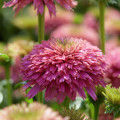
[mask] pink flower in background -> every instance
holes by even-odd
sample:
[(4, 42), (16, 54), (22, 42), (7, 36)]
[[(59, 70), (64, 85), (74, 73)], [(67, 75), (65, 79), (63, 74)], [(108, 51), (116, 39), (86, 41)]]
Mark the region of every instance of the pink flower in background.
[(86, 26), (91, 28), (95, 30), (98, 30), (98, 23), (95, 17), (92, 13), (88, 12), (89, 13), (85, 14), (83, 24), (86, 25)]
[(115, 48), (120, 46), (120, 42), (118, 37), (116, 36), (112, 36), (114, 37), (109, 37), (111, 38), (107, 40), (106, 43), (106, 52), (109, 53), (109, 51), (115, 49)]
[[(43, 14), (44, 9), (44, 5), (46, 5), (49, 10), (50, 15), (54, 14), (55, 16), (56, 14), (56, 9), (55, 5), (54, 0), (12, 0), (8, 2), (4, 2), (4, 6), (2, 7), (12, 7), (13, 5), (13, 9), (16, 10), (16, 14), (23, 8), (27, 5), (32, 3), (34, 6), (36, 10), (37, 8), (37, 14)], [(73, 7), (75, 7), (77, 4), (77, 2), (73, 0), (56, 0), (56, 2), (57, 2), (62, 6), (69, 10)]]
[(105, 20), (105, 29), (107, 34), (110, 35), (120, 35), (120, 12), (112, 8), (110, 8), (106, 11)]
[(58, 28), (54, 31), (53, 32), (52, 34), (51, 32), (51, 38), (59, 38), (63, 37), (61, 38), (65, 37), (69, 37), (80, 38), (84, 39), (88, 41), (93, 45), (99, 46), (99, 38), (97, 32), (93, 29), (86, 26), (84, 26), (78, 25), (80, 26), (76, 25), (72, 25), (68, 24), (66, 25), (64, 25)]
[(26, 104), (28, 103), (24, 103), (13, 105), (11, 105), (6, 107), (0, 111), (0, 120), (69, 120), (69, 116), (68, 118), (67, 116), (63, 118), (57, 111), (55, 111), (52, 109), (43, 104), (37, 103), (38, 102), (34, 102), (28, 105)]
[(48, 12), (45, 13), (45, 33), (48, 34), (49, 34), (54, 31), (54, 30), (62, 25), (67, 24), (73, 23), (75, 14), (71, 11), (66, 11), (66, 10), (61, 8), (57, 6), (57, 16), (50, 17)]
[(112, 86), (117, 88), (120, 87), (120, 48), (118, 47), (115, 48), (108, 51), (107, 50), (107, 55), (106, 53), (109, 65), (107, 72), (107, 78), (108, 78), (110, 83), (112, 83)]
[(70, 39), (64, 38), (66, 39), (52, 39), (47, 41), (43, 41), (42, 44), (35, 45), (33, 50), (26, 56), (22, 59), (21, 68), (22, 75), (24, 80), (28, 80), (28, 83), (23, 87), (26, 88), (32, 86), (32, 87), (27, 96), (30, 98), (34, 97), (37, 93), (42, 91), (46, 88), (45, 95), (45, 99), (47, 100), (51, 100), (55, 98), (56, 98), (56, 100), (60, 102), (60, 103), (64, 101), (65, 97), (67, 96), (73, 100), (75, 100), (76, 96), (76, 92), (78, 92), (81, 97), (84, 98), (86, 97), (84, 90), (84, 87), (89, 94), (95, 101), (97, 98), (95, 94), (95, 87), (96, 85), (100, 85), (105, 86), (105, 84), (103, 80), (104, 79), (104, 75), (106, 68), (105, 58), (100, 49), (81, 39), (69, 38)]

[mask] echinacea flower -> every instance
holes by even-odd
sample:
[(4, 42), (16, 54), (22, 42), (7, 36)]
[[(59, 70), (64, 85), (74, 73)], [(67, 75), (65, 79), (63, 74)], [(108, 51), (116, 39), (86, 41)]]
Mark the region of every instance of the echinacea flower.
[(120, 48), (118, 47), (117, 47), (113, 49), (108, 51), (109, 52), (105, 52), (108, 54), (106, 54), (108, 61), (108, 68), (106, 72), (107, 79), (109, 79), (109, 80), (112, 85), (112, 86), (117, 88), (120, 87)]
[[(105, 29), (107, 34), (110, 35), (119, 35), (120, 33), (120, 12), (114, 9), (111, 8), (107, 10), (105, 17)], [(112, 13), (112, 17), (111, 15)]]
[(69, 38), (64, 38), (62, 39), (52, 39), (47, 41), (43, 41), (42, 44), (35, 45), (32, 51), (26, 56), (22, 59), (21, 70), (24, 80), (28, 80), (28, 83), (23, 87), (26, 88), (32, 86), (32, 87), (27, 96), (30, 98), (34, 97), (37, 93), (42, 91), (46, 88), (45, 94), (45, 98), (47, 101), (56, 98), (56, 99), (59, 103), (63, 102), (66, 97), (67, 96), (73, 100), (75, 100), (77, 91), (82, 98), (86, 98), (85, 92), (84, 91), (84, 87), (89, 94), (95, 101), (97, 98), (95, 94), (95, 87), (96, 85), (100, 85), (105, 86), (105, 84), (103, 80), (105, 71), (106, 69), (106, 65), (105, 58), (100, 49), (81, 39)]
[(64, 117), (69, 116), (70, 118), (70, 120), (90, 120), (88, 116), (80, 110), (82, 109), (80, 108), (76, 110), (76, 107), (75, 106), (68, 109), (66, 108), (62, 108), (60, 112), (60, 114)]
[(83, 24), (86, 25), (86, 26), (91, 28), (95, 30), (98, 30), (98, 24), (97, 20), (93, 14), (94, 13), (89, 12), (85, 14)]
[[(34, 5), (35, 9), (37, 9), (37, 14), (43, 14), (44, 10), (44, 5), (47, 6), (47, 7), (49, 11), (50, 15), (52, 14), (56, 15), (56, 9), (55, 5), (54, 0), (12, 0), (8, 2), (4, 2), (4, 6), (2, 7), (13, 7), (14, 10), (16, 10), (16, 14), (23, 8), (29, 4), (33, 3), (32, 4)], [(77, 1), (71, 0), (56, 0), (57, 3), (69, 10), (73, 7), (75, 7), (77, 3), (75, 2)]]
[(119, 88), (111, 87), (111, 83), (109, 86), (108, 84), (105, 88), (105, 92), (102, 94), (105, 96), (106, 100), (105, 99), (106, 108), (105, 106), (106, 110), (106, 113), (112, 113), (113, 111), (114, 117), (115, 118), (117, 117), (115, 116), (120, 117), (120, 86)]
[(110, 53), (108, 52), (114, 49), (117, 49), (115, 48), (120, 46), (120, 42), (118, 36), (114, 36), (112, 37), (106, 41), (106, 53)]
[(32, 49), (35, 44), (33, 41), (26, 40), (21, 38), (17, 38), (19, 39), (14, 39), (16, 40), (9, 43), (8, 44), (6, 48), (6, 52), (10, 57), (14, 58), (15, 57), (19, 57), (17, 56), (23, 57), (29, 53)]
[(6, 53), (10, 56), (12, 63), (10, 70), (11, 68), (11, 77), (13, 81), (13, 83), (17, 83), (22, 80), (20, 73), (20, 59), (29, 53), (32, 49), (35, 44), (34, 42), (22, 39), (20, 39), (20, 38), (12, 42), (8, 43), (8, 45), (6, 47)]
[(60, 6), (55, 6), (57, 7), (57, 16), (53, 16), (52, 18), (50, 17), (48, 12), (45, 13), (45, 33), (48, 34), (49, 34), (54, 31), (54, 30), (62, 25), (73, 23), (75, 15), (74, 14), (72, 11), (66, 11), (66, 10), (59, 7)]
[(61, 26), (51, 33), (51, 38), (54, 37), (52, 38), (56, 38), (71, 37), (84, 39), (91, 43), (92, 45), (99, 46), (99, 38), (97, 32), (93, 29), (84, 25), (74, 25), (69, 24)]
[(37, 103), (32, 103), (27, 106), (27, 103), (18, 104), (16, 105), (12, 105), (8, 107), (7, 107), (0, 111), (0, 120), (68, 120), (68, 117), (64, 118), (61, 117), (58, 112), (54, 111), (50, 108), (45, 105), (41, 104), (36, 102)]

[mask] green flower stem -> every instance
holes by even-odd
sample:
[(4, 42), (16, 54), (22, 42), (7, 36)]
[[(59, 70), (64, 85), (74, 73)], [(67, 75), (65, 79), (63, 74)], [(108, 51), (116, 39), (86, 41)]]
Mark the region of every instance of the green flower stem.
[(70, 100), (67, 96), (62, 104), (64, 108), (65, 106), (67, 110), (68, 108), (69, 110), (69, 104)]
[(42, 15), (40, 13), (38, 16), (38, 42), (41, 43), (42, 41), (43, 39), (44, 41), (44, 35), (45, 37), (44, 33), (45, 29), (45, 9), (44, 7), (44, 11)]
[(12, 104), (12, 87), (10, 81), (10, 62), (6, 62), (5, 65), (5, 74), (7, 82), (7, 104), (10, 105)]
[(98, 120), (99, 112), (99, 108), (100, 104), (97, 102), (96, 101), (93, 105), (93, 118), (94, 120)]
[(105, 1), (104, 0), (100, 0), (99, 4), (100, 18), (100, 40), (101, 44), (100, 42), (100, 47), (104, 55), (105, 53), (105, 30), (104, 21), (105, 7)]
[(40, 103), (44, 103), (43, 92), (39, 92), (37, 95), (37, 99)]
[[(44, 34), (45, 31), (45, 5), (44, 7), (44, 11), (42, 15), (40, 13), (38, 16), (38, 42), (40, 43), (43, 41), (41, 40), (45, 40), (44, 39), (45, 34), (44, 36), (45, 32)], [(43, 103), (43, 92), (41, 92), (37, 94), (37, 100), (41, 103)]]

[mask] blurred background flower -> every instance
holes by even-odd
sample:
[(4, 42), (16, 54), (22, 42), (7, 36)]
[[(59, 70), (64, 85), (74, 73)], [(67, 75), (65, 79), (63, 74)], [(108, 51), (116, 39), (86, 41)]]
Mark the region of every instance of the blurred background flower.
[(23, 104), (12, 105), (7, 107), (0, 111), (0, 119), (3, 120), (34, 120), (32, 119), (37, 120), (69, 120), (69, 118), (68, 117), (64, 118), (60, 116), (58, 112), (54, 111), (50, 108), (45, 105), (38, 103), (32, 103), (28, 105), (26, 104), (28, 103), (21, 103)]

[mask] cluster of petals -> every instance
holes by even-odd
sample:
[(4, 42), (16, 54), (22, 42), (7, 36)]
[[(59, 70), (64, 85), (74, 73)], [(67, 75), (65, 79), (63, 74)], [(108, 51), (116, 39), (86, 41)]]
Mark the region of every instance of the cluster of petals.
[(107, 75), (106, 73), (109, 82), (112, 83), (112, 86), (117, 88), (120, 87), (120, 48), (118, 47), (115, 48), (111, 50), (107, 51), (107, 55), (106, 55), (108, 60), (109, 68), (108, 66)]
[(59, 27), (54, 31), (51, 33), (51, 38), (59, 38), (63, 37), (61, 38), (66, 37), (68, 37), (81, 38), (86, 40), (92, 44), (92, 45), (99, 46), (99, 40), (98, 33), (92, 28), (88, 27), (85, 25), (77, 25), (65, 24), (67, 25), (63, 25)]
[[(49, 10), (50, 15), (54, 14), (55, 16), (56, 14), (56, 9), (55, 5), (54, 0), (12, 0), (8, 2), (4, 2), (4, 6), (2, 7), (12, 7), (13, 5), (13, 9), (16, 10), (16, 14), (23, 8), (27, 5), (29, 4), (33, 4), (35, 8), (36, 10), (37, 8), (37, 14), (43, 14), (44, 10), (44, 5), (46, 5)], [(77, 1), (71, 0), (56, 0), (57, 3), (69, 10), (73, 7), (75, 7), (77, 3), (75, 2)]]
[(64, 117), (60, 116), (58, 112), (54, 111), (50, 108), (45, 105), (35, 102), (33, 103), (32, 103), (28, 105), (25, 103), (14, 105), (10, 105), (12, 106), (7, 107), (0, 111), (0, 120), (19, 120), (17, 119), (22, 120), (34, 120), (32, 119), (37, 120), (69, 120), (69, 118), (68, 117), (62, 118)]
[(70, 39), (65, 38), (63, 39), (52, 39), (47, 41), (43, 41), (42, 44), (35, 45), (33, 50), (26, 56), (22, 59), (21, 68), (22, 75), (24, 80), (28, 80), (27, 84), (23, 87), (25, 88), (32, 87), (27, 96), (30, 98), (34, 97), (37, 93), (42, 91), (45, 90), (45, 98), (47, 101), (55, 99), (60, 103), (64, 101), (64, 99), (68, 96), (70, 99), (75, 100), (77, 91), (82, 98), (86, 98), (86, 93), (85, 95), (84, 88), (85, 88), (89, 95), (95, 100), (97, 99), (95, 92), (95, 87), (96, 85), (100, 85), (105, 86), (105, 84), (103, 80), (104, 78), (104, 74), (106, 69), (106, 65), (105, 58), (100, 49), (96, 47), (91, 45), (90, 43), (86, 41), (81, 39), (69, 38)]

